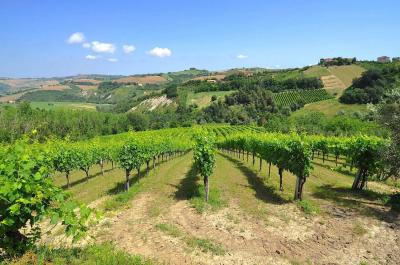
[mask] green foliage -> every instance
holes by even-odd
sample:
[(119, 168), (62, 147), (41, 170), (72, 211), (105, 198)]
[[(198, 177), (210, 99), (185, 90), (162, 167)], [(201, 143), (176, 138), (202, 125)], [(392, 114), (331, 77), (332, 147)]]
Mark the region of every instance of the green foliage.
[(269, 90), (273, 92), (280, 92), (288, 90), (298, 90), (319, 89), (323, 87), (323, 83), (319, 78), (313, 77), (304, 77), (304, 75), (299, 73), (295, 70), (282, 70), (275, 72), (267, 71), (256, 73), (252, 75), (248, 76), (240, 73), (235, 75), (231, 75), (225, 78), (226, 84), (224, 84), (232, 89), (229, 90), (237, 90), (242, 89), (249, 90), (259, 88)]
[(320, 211), (319, 207), (314, 203), (309, 200), (301, 200), (296, 202), (300, 209), (305, 213), (310, 215), (314, 214), (318, 214)]
[(118, 160), (121, 167), (129, 171), (136, 168), (140, 167), (143, 162), (143, 159), (141, 151), (141, 146), (136, 142), (130, 142), (125, 145), (122, 148), (118, 156)]
[[(275, 93), (273, 96), (274, 101), (280, 106), (286, 106), (291, 107), (292, 112), (293, 111), (302, 107), (306, 104), (332, 98), (326, 91), (325, 89), (316, 89), (312, 90), (288, 91), (279, 93)], [(294, 106), (295, 103), (298, 106)]]
[(166, 223), (160, 223), (155, 226), (157, 229), (167, 234), (168, 235), (175, 237), (179, 237), (183, 234), (181, 232), (175, 225)]
[(194, 238), (190, 238), (192, 239), (187, 240), (187, 244), (192, 247), (194, 248), (198, 248), (203, 252), (208, 252), (214, 255), (224, 255), (226, 252), (221, 245), (221, 244), (216, 243), (208, 239)]
[(61, 90), (63, 91), (55, 90), (41, 90), (29, 92), (23, 95), (19, 100), (22, 101), (32, 101), (39, 102), (44, 101), (46, 102), (51, 101), (64, 102), (62, 101), (77, 102), (84, 102), (85, 98), (84, 97), (80, 95), (80, 90), (78, 89), (70, 89), (68, 90)]
[(194, 249), (198, 249), (203, 252), (207, 252), (212, 254), (215, 255), (224, 255), (226, 251), (223, 248), (220, 243), (216, 243), (209, 239), (204, 239), (195, 237), (191, 237), (183, 234), (175, 225), (166, 223), (160, 223), (155, 226), (157, 229), (168, 235), (176, 238), (180, 238), (190, 247)]
[(119, 265), (123, 264), (130, 265), (150, 265), (155, 264), (152, 260), (139, 256), (127, 254), (123, 251), (117, 249), (110, 243), (104, 243), (102, 244), (92, 245), (82, 248), (68, 248), (54, 249), (47, 247), (41, 246), (34, 252), (27, 253), (27, 254), (18, 260), (5, 263), (11, 265), (16, 264), (20, 265), (43, 264), (47, 264), (62, 265), (66, 264), (73, 265)]
[(289, 132), (294, 131), (298, 133), (317, 134), (331, 136), (348, 136), (362, 134), (384, 137), (388, 135), (388, 131), (377, 123), (370, 121), (364, 121), (357, 118), (346, 115), (340, 115), (333, 117), (328, 117), (320, 112), (310, 112), (305, 114), (293, 115), (289, 117), (279, 114), (269, 115), (264, 126), (268, 131), (273, 132), (289, 133)]
[(362, 103), (373, 103), (375, 104), (382, 101), (385, 97), (385, 94), (391, 92), (394, 88), (400, 84), (400, 66), (394, 66), (390, 65), (385, 68), (379, 69), (371, 69), (364, 72), (361, 77), (353, 80), (352, 86), (345, 90), (344, 94), (340, 97), (340, 101), (347, 104)]
[(336, 66), (349, 65), (353, 64), (357, 62), (357, 60), (354, 56), (354, 58), (348, 58), (336, 57), (334, 58), (329, 59), (331, 60), (322, 59), (320, 60), (319, 65), (328, 66)]
[(214, 145), (215, 141), (214, 136), (201, 134), (195, 136), (195, 146), (193, 154), (195, 167), (202, 177), (208, 177), (212, 175), (213, 170), (215, 166), (215, 152)]
[[(78, 239), (83, 236), (86, 229), (86, 222), (90, 215), (91, 211), (86, 207), (72, 202), (68, 200), (68, 195), (53, 184), (49, 176), (52, 172), (52, 164), (50, 151), (42, 150), (35, 146), (28, 147), (26, 143), (21, 141), (1, 152), (0, 177), (0, 247), (10, 255), (20, 254), (30, 248), (40, 236), (40, 226), (35, 225), (46, 217), (50, 218), (52, 224), (54, 225), (60, 222), (65, 226), (66, 235)], [(33, 228), (28, 232), (22, 233), (20, 229), (27, 228), (28, 225)], [(73, 210), (79, 207), (79, 214)]]
[(68, 174), (79, 166), (79, 162), (78, 157), (76, 153), (76, 150), (69, 148), (68, 147), (68, 143), (64, 144), (65, 143), (61, 143), (54, 152), (52, 156), (54, 169), (60, 172), (64, 172), (64, 173)]
[(192, 207), (199, 213), (203, 213), (207, 211), (215, 211), (227, 206), (227, 205), (226, 201), (224, 201), (219, 190), (213, 187), (210, 188), (209, 193), (209, 198), (207, 202), (204, 201), (204, 197), (206, 196), (205, 192), (204, 185), (196, 185), (194, 194), (190, 195), (189, 197), (190, 197), (189, 201)]
[(172, 84), (172, 85), (167, 86), (167, 89), (166, 87), (165, 92), (168, 98), (176, 98), (178, 96), (178, 92), (177, 85)]
[(123, 83), (111, 81), (104, 81), (106, 82), (101, 82), (98, 87), (98, 90), (103, 93), (106, 93), (116, 89), (123, 86), (128, 85), (133, 85), (137, 84), (133, 82), (131, 83)]
[(92, 138), (99, 135), (106, 135), (119, 133), (128, 131), (130, 127), (130, 122), (125, 114), (119, 114), (103, 113), (91, 111), (79, 111), (64, 109), (56, 109), (50, 110), (34, 109), (26, 102), (18, 104), (17, 108), (13, 107), (8, 107), (0, 108), (0, 142), (12, 142), (23, 137), (23, 135), (30, 132), (34, 129), (38, 131), (36, 136), (41, 142), (51, 137), (64, 138), (68, 137), (72, 140), (79, 140)]

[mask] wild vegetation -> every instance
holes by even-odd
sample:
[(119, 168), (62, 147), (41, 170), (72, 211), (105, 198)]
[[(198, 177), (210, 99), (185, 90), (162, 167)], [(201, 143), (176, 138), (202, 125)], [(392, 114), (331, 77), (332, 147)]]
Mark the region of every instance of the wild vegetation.
[(340, 102), (350, 104), (359, 103), (371, 103), (375, 104), (380, 102), (386, 98), (390, 95), (394, 93), (398, 93), (399, 82), (400, 74), (400, 66), (393, 66), (380, 69), (371, 69), (364, 72), (360, 78), (353, 80), (352, 86), (348, 88), (340, 98)]

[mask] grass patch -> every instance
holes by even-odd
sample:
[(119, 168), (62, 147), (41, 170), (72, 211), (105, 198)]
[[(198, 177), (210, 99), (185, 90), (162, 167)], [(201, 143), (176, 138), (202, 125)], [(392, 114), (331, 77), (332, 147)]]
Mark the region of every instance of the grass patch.
[(161, 224), (157, 224), (155, 227), (159, 230), (170, 236), (174, 237), (178, 237), (177, 238), (182, 236), (182, 234), (181, 232), (175, 225), (171, 224), (163, 223), (159, 223)]
[(298, 201), (296, 202), (299, 208), (306, 214), (312, 215), (313, 214), (318, 214), (320, 211), (319, 207), (316, 204), (309, 200), (305, 199), (304, 200)]
[(328, 117), (334, 117), (337, 113), (342, 112), (342, 113), (351, 114), (355, 112), (359, 112), (363, 113), (367, 112), (367, 104), (345, 104), (341, 103), (336, 99), (330, 99), (308, 104), (302, 108), (292, 113), (293, 116), (299, 116), (304, 115), (310, 112), (320, 112), (324, 114)]
[(221, 244), (214, 242), (213, 241), (209, 239), (205, 239), (194, 237), (183, 235), (183, 234), (179, 229), (179, 228), (172, 224), (165, 223), (162, 223), (155, 225), (156, 228), (166, 234), (173, 237), (178, 238), (179, 238), (185, 242), (190, 248), (194, 249), (198, 249), (203, 252), (207, 253), (208, 252), (213, 254), (214, 255), (223, 255), (225, 254), (225, 250), (223, 248)]
[(231, 221), (235, 224), (239, 224), (240, 222), (239, 218), (238, 218), (234, 216), (230, 213), (227, 213), (226, 216), (227, 219)]
[(196, 249), (200, 249), (203, 252), (208, 252), (213, 254), (214, 255), (224, 255), (225, 253), (225, 251), (221, 245), (222, 244), (216, 243), (214, 242), (209, 239), (191, 238), (189, 239), (187, 239), (186, 242), (189, 246)]
[(130, 191), (126, 192), (120, 193), (111, 198), (107, 200), (103, 203), (103, 207), (105, 211), (112, 211), (120, 208), (123, 206), (132, 199), (140, 192), (143, 190), (143, 186), (139, 183), (137, 183), (128, 190)]
[(357, 65), (352, 64), (354, 65), (338, 66), (332, 66), (328, 68), (330, 73), (334, 75), (342, 81), (346, 86), (347, 87), (351, 85), (354, 78), (360, 77), (361, 75), (365, 70), (365, 69)]
[(197, 190), (198, 188), (198, 192), (196, 192), (196, 196), (192, 197), (189, 201), (194, 208), (195, 208), (198, 213), (202, 213), (208, 210), (215, 211), (222, 208), (227, 206), (226, 202), (222, 200), (221, 195), (219, 190), (215, 188), (210, 188), (209, 195), (209, 199), (207, 203), (205, 200), (205, 196), (204, 185), (198, 185)]
[(104, 243), (106, 244), (94, 245), (83, 248), (72, 248), (54, 249), (46, 247), (39, 247), (37, 251), (33, 252), (29, 252), (20, 258), (15, 260), (0, 262), (3, 265), (22, 265), (43, 264), (62, 265), (66, 264), (73, 265), (117, 265), (121, 264), (136, 265), (146, 265), (157, 264), (153, 261), (136, 255), (131, 255), (117, 249), (110, 243)]
[(367, 233), (367, 229), (365, 228), (364, 227), (361, 223), (356, 223), (354, 226), (353, 230), (354, 234), (356, 234), (358, 236), (362, 236), (366, 234)]
[(205, 195), (204, 186), (197, 173), (193, 166), (190, 171), (186, 174), (185, 178), (181, 180), (178, 189), (175, 194), (175, 198), (179, 200), (188, 200), (192, 207), (195, 208), (198, 213), (202, 213), (208, 210), (214, 211), (222, 208), (227, 206), (227, 203), (223, 199), (217, 185), (214, 175), (210, 178), (209, 200), (206, 203), (205, 199)]

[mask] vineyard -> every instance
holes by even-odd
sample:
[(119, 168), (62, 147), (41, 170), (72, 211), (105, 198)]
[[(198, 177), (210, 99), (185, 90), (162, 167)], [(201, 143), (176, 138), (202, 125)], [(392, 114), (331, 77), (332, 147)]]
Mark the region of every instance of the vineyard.
[(275, 102), (279, 105), (284, 106), (289, 106), (301, 100), (302, 101), (306, 104), (320, 101), (332, 98), (332, 96), (327, 93), (325, 89), (315, 89), (311, 90), (307, 90), (289, 91), (278, 93), (274, 93), (273, 98)]
[[(134, 196), (144, 179), (151, 179), (163, 163), (193, 156), (194, 160), (194, 169), (204, 181), (204, 192), (200, 192), (202, 199), (211, 205), (216, 201), (213, 176), (220, 160), (224, 157), (257, 168), (257, 175), (265, 174), (267, 179), (271, 179), (273, 169), (278, 172), (279, 191), (283, 192), (286, 179), (294, 182), (289, 186), (294, 188), (289, 199), (303, 205), (301, 201), (310, 195), (303, 195), (309, 179), (313, 174), (316, 161), (350, 172), (356, 173), (352, 179), (352, 190), (364, 190), (369, 180), (378, 180), (383, 177), (384, 169), (379, 153), (389, 144), (388, 140), (367, 136), (341, 137), (307, 136), (309, 135), (268, 133), (262, 128), (254, 126), (236, 126), (212, 125), (189, 128), (166, 129), (155, 131), (133, 132), (94, 138), (90, 140), (71, 142), (67, 140), (51, 140), (45, 143), (35, 142), (35, 131), (27, 138), (9, 146), (3, 146), (0, 152), (1, 160), (0, 197), (2, 198), (0, 213), (1, 223), (0, 232), (2, 236), (0, 247), (11, 254), (22, 252), (41, 238), (39, 224), (49, 217), (51, 224), (64, 226), (66, 235), (78, 240), (86, 236), (88, 222), (94, 218), (95, 211), (79, 202), (72, 202), (70, 193), (51, 184), (53, 180), (63, 178), (64, 187), (67, 191), (73, 189), (69, 177), (79, 172), (83, 173), (82, 183), (96, 183), (117, 167), (124, 192), (115, 199), (118, 203), (125, 203)], [(95, 179), (89, 174), (94, 167), (99, 168), (99, 173)], [(28, 229), (29, 233), (23, 233), (28, 223), (35, 229)], [(266, 169), (266, 174), (262, 172), (263, 164)]]

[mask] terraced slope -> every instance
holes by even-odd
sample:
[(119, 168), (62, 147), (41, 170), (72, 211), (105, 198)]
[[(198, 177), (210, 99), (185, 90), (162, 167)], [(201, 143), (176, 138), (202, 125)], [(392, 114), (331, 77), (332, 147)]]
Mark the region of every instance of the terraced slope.
[(329, 67), (328, 70), (331, 74), (335, 76), (344, 84), (346, 88), (350, 86), (352, 82), (353, 79), (359, 77), (365, 70), (365, 69), (357, 65), (348, 65), (346, 66), (337, 66)]

